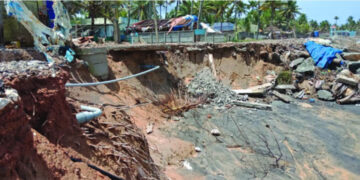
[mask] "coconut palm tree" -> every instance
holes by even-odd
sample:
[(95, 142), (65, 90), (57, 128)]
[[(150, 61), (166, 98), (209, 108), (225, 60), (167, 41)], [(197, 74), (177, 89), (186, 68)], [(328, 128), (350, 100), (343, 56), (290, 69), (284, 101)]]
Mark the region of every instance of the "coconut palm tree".
[(134, 6), (131, 17), (136, 17), (140, 20), (144, 20), (150, 17), (151, 17), (152, 12), (151, 5), (151, 1), (147, 0), (142, 0), (144, 1), (134, 1)]
[(199, 29), (201, 20), (202, 8), (204, 0), (200, 0), (199, 10), (198, 14), (198, 18), (197, 29)]
[(271, 12), (270, 27), (271, 25), (270, 31), (271, 29), (271, 36), (273, 36), (273, 31), (272, 33), (273, 29), (272, 28), (274, 24), (275, 19), (276, 11), (277, 10), (281, 7), (283, 2), (281, 1), (267, 0), (262, 4), (261, 9), (264, 10), (270, 10)]
[(283, 7), (285, 8), (282, 9), (280, 14), (284, 17), (287, 23), (287, 29), (289, 30), (292, 24), (293, 25), (293, 29), (292, 27), (294, 38), (296, 38), (296, 27), (294, 22), (295, 20), (296, 14), (297, 16), (300, 12), (299, 8), (296, 1), (290, 0), (283, 4)]
[(237, 30), (239, 18), (240, 18), (242, 13), (245, 13), (246, 9), (246, 4), (241, 0), (235, 0), (233, 4), (234, 4), (235, 18), (235, 28), (234, 33), (236, 34), (234, 34), (237, 39), (237, 32), (238, 34)]
[(335, 21), (335, 25), (337, 25), (337, 20), (340, 18), (337, 16), (334, 17)]

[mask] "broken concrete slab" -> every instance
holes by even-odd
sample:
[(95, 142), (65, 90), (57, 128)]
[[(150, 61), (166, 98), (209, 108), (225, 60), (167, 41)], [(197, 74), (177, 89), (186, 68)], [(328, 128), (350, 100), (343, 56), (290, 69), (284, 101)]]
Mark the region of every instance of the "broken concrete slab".
[(289, 103), (293, 101), (293, 100), (290, 96), (283, 94), (282, 94), (277, 91), (273, 91), (272, 94), (279, 98), (281, 100), (285, 102), (285, 103)]
[(336, 98), (334, 98), (332, 93), (326, 90), (319, 90), (317, 93), (319, 99), (328, 101), (332, 101)]
[(360, 60), (360, 53), (356, 52), (349, 52), (347, 53), (343, 53), (343, 57), (347, 60), (352, 61), (356, 61)]
[(299, 73), (313, 73), (313, 72), (315, 69), (314, 62), (312, 58), (308, 58), (306, 59), (299, 65), (297, 67), (295, 71)]
[(320, 89), (324, 83), (326, 81), (322, 80), (317, 80), (315, 83), (315, 89)]
[(267, 104), (255, 103), (251, 102), (239, 101), (235, 101), (234, 104), (238, 106), (248, 107), (249, 108), (253, 108), (265, 110), (272, 110), (272, 106)]
[(344, 75), (339, 74), (336, 79), (336, 83), (337, 82), (345, 84), (352, 86), (357, 86), (359, 82), (360, 81), (353, 78), (347, 77)]
[(296, 88), (294, 85), (290, 84), (282, 84), (278, 85), (274, 88), (277, 90), (295, 90)]
[(272, 83), (266, 83), (258, 86), (254, 86), (247, 89), (231, 90), (234, 92), (240, 95), (258, 96), (263, 96), (265, 94), (266, 90), (270, 88), (272, 85)]
[(302, 63), (305, 59), (306, 58), (299, 58), (297, 59), (296, 59), (292, 61), (291, 62), (289, 65), (290, 68), (293, 68), (297, 66)]

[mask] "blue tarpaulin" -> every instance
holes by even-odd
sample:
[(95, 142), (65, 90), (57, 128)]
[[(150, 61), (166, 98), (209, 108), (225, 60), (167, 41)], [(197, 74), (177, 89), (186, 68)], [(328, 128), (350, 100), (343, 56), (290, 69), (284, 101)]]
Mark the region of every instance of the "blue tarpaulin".
[(339, 49), (338, 49), (321, 45), (316, 43), (312, 41), (309, 41), (304, 44), (307, 50), (313, 59), (315, 63), (315, 65), (321, 68), (327, 68), (332, 62), (335, 57), (336, 59), (336, 53), (342, 54), (341, 53), (343, 52)]
[(189, 26), (195, 23), (195, 21), (196, 23), (198, 19), (197, 16), (193, 15), (188, 15), (181, 17), (185, 19), (190, 22), (188, 22), (185, 24), (181, 24), (174, 26), (172, 30), (176, 31), (177, 30), (181, 29), (181, 28)]

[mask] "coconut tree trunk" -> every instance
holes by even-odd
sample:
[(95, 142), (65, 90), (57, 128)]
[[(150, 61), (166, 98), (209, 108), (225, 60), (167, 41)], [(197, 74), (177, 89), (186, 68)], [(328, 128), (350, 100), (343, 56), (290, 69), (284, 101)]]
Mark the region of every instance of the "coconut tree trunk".
[(191, 2), (190, 15), (194, 14), (193, 13), (193, 0), (191, 0)]
[(4, 39), (3, 28), (4, 30), (3, 21), (3, 6), (0, 6), (0, 46), (3, 46), (4, 44)]
[(112, 23), (113, 21), (114, 31), (114, 36), (113, 34), (114, 38), (114, 42), (116, 43), (120, 43), (120, 34), (119, 23), (117, 18), (113, 18)]
[(202, 8), (203, 2), (205, 0), (200, 0), (200, 4), (198, 16), (197, 29), (201, 28), (200, 27), (201, 17), (202, 12)]
[(128, 17), (127, 22), (127, 27), (131, 26), (130, 25), (130, 20), (131, 16), (130, 18), (131, 14), (131, 1), (129, 0), (128, 3), (128, 10), (127, 19)]
[(175, 17), (177, 17), (179, 5), (179, 0), (176, 0), (176, 8)]
[(156, 40), (157, 44), (159, 41), (158, 30), (157, 19), (157, 15), (156, 8), (157, 0), (156, 0), (154, 1), (153, 2), (153, 12), (154, 24), (155, 28)]
[(167, 0), (165, 2), (165, 19), (167, 19), (167, 12), (168, 4)]
[(293, 29), (293, 34), (294, 38), (297, 38), (296, 33), (296, 26), (294, 24)]
[(160, 3), (159, 7), (159, 11), (160, 15), (159, 16), (161, 20), (162, 18), (162, 5)]
[(260, 22), (261, 11), (260, 8), (260, 1), (258, 1), (258, 8), (257, 6), (258, 13), (258, 17), (257, 22), (258, 20), (257, 25), (257, 33), (256, 38), (257, 40), (259, 36)]
[(107, 36), (107, 19), (108, 18), (104, 17), (104, 25), (105, 39)]
[(91, 20), (91, 30), (90, 35), (94, 35), (94, 25), (95, 27), (94, 20), (95, 19), (92, 15)]

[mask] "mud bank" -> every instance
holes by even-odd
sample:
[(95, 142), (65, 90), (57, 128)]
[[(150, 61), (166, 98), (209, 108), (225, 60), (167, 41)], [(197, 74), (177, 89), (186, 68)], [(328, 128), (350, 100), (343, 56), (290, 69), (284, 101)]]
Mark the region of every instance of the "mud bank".
[[(101, 122), (101, 118), (83, 127), (78, 124), (74, 116), (79, 110), (79, 104), (73, 101), (73, 105), (69, 104), (65, 96), (65, 84), (69, 77), (67, 72), (59, 67), (52, 68), (44, 61), (12, 61), (0, 63), (0, 77), (4, 82), (4, 86), (15, 89), (19, 99), (1, 109), (1, 147), (0, 156), (2, 169), (1, 174), (10, 179), (37, 179), (41, 178), (50, 179), (77, 179), (81, 178), (100, 179), (110, 178), (88, 167), (86, 163), (94, 165), (104, 170), (126, 179), (140, 179), (149, 177), (160, 178), (160, 174), (149, 155), (147, 142), (141, 133), (129, 121), (125, 114), (117, 111), (104, 110), (112, 114), (111, 118), (117, 123), (108, 124), (109, 121)], [(83, 162), (73, 162), (71, 158), (81, 159)], [(92, 128), (93, 124), (99, 125), (98, 128)]]

